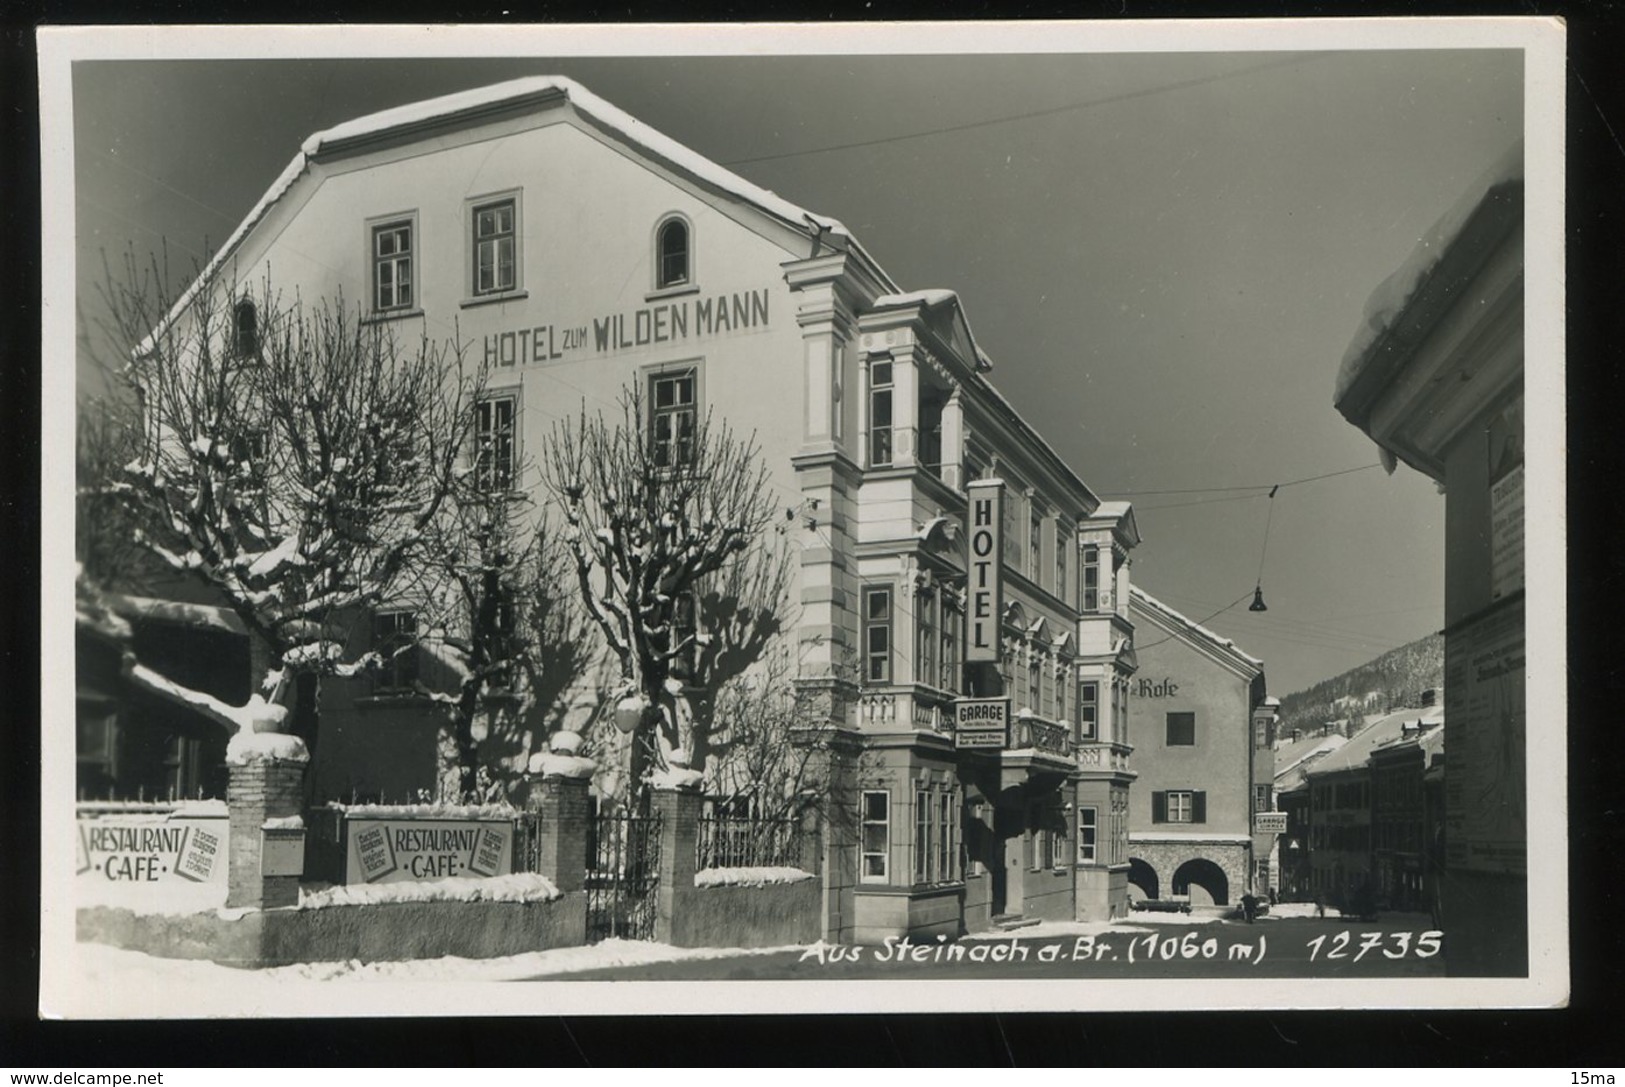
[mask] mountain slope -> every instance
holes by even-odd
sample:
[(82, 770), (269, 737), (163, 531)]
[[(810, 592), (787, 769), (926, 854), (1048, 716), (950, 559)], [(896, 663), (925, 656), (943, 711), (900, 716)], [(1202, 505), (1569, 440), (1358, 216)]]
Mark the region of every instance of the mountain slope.
[(1372, 660), (1303, 690), (1282, 696), (1280, 734), (1321, 731), (1328, 722), (1345, 720), (1355, 714), (1381, 713), (1389, 709), (1418, 704), (1422, 690), (1443, 687), (1443, 638), (1435, 633), (1389, 651)]

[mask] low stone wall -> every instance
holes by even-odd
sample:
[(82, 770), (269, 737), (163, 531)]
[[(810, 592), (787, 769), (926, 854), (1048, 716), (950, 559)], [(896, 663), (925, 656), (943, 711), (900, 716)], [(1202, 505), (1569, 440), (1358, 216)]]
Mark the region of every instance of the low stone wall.
[(250, 910), (232, 918), (214, 912), (176, 916), (138, 914), (104, 906), (78, 910), (77, 938), (170, 958), (207, 959), (232, 966), (257, 967), (309, 962), (358, 960), (368, 962), (444, 957), (492, 958), (585, 943), (585, 893), (574, 892), (548, 902), (403, 902), (308, 909)]
[(679, 889), (674, 902), (672, 943), (686, 947), (731, 947), (754, 948), (814, 943), (820, 936), (819, 908), (821, 884), (817, 878), (790, 883), (749, 886), (736, 885)]

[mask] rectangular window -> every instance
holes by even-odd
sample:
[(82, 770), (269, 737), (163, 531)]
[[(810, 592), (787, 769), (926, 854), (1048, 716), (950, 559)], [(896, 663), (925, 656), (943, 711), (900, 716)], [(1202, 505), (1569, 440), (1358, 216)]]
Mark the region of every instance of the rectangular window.
[(939, 881), (957, 881), (963, 878), (959, 868), (958, 827), (960, 822), (957, 817), (959, 804), (957, 790), (937, 793), (937, 854), (936, 873)]
[(862, 882), (884, 883), (889, 881), (889, 791), (863, 791), (860, 802), (861, 874)]
[(1029, 517), (1028, 545), (1029, 549), (1027, 572), (1035, 584), (1040, 583), (1042, 568), (1042, 547), (1043, 515), (1036, 501), (1030, 504)]
[(1064, 526), (1058, 519), (1055, 526), (1055, 572), (1054, 595), (1061, 600), (1065, 601), (1067, 590), (1067, 570), (1068, 534)]
[(870, 396), (869, 409), (870, 440), (869, 455), (870, 467), (889, 467), (893, 462), (893, 432), (894, 416), (893, 409), (892, 362), (874, 362), (870, 369)]
[(962, 626), (962, 614), (959, 608), (945, 598), (942, 602), (942, 621), (940, 662), (941, 674), (938, 686), (946, 690), (958, 692), (961, 686), (960, 671), (960, 642)]
[(1028, 670), (1028, 696), (1027, 705), (1033, 713), (1042, 716), (1041, 698), (1042, 692), (1042, 664), (1035, 652), (1029, 661)]
[(922, 590), (916, 596), (916, 661), (915, 678), (918, 683), (933, 684), (939, 677), (936, 667), (936, 653), (939, 646), (939, 638), (935, 621), (935, 614), (937, 606), (937, 593)]
[(1272, 810), (1272, 787), (1267, 784), (1254, 785), (1254, 812), (1267, 812)]
[(1195, 712), (1169, 712), (1166, 716), (1166, 746), (1195, 746)]
[(691, 369), (652, 375), (650, 379), (650, 398), (651, 454), (655, 468), (666, 469), (688, 465), (693, 462), (696, 424), (696, 372)]
[(1113, 732), (1116, 743), (1129, 744), (1128, 691), (1126, 684), (1114, 682), (1112, 686)]
[(1173, 790), (1152, 792), (1152, 822), (1157, 823), (1205, 823), (1205, 790)]
[(1080, 737), (1086, 740), (1093, 740), (1097, 737), (1098, 717), (1098, 684), (1094, 682), (1081, 682), (1079, 686)]
[(932, 802), (932, 793), (928, 790), (918, 790), (916, 794), (915, 859), (914, 879), (917, 884), (931, 882), (933, 853), (933, 831), (934, 812)]
[(864, 636), (865, 676), (869, 683), (890, 683), (892, 678), (891, 656), (892, 610), (890, 589), (870, 588), (864, 592)]
[(504, 492), (513, 489), (515, 461), (515, 420), (516, 398), (512, 396), (495, 396), (482, 399), (476, 405), (476, 452), (475, 479), (477, 487), (484, 493)]
[(416, 618), (414, 612), (402, 610), (377, 613), (374, 622), (374, 650), (381, 661), (375, 680), (375, 690), (380, 692), (411, 691), (418, 679), (417, 655), (415, 650)]
[(473, 294), (482, 295), (514, 290), (517, 285), (517, 252), (516, 248), (517, 222), (516, 201), (511, 198), (475, 206), (472, 211), (473, 253)]
[(1082, 598), (1081, 611), (1092, 612), (1098, 610), (1099, 600), (1099, 546), (1087, 546), (1082, 549), (1082, 573), (1081, 580)]
[(1097, 810), (1093, 807), (1078, 807), (1077, 812), (1077, 859), (1079, 864), (1094, 864), (1097, 858)]
[(1067, 700), (1067, 694), (1069, 686), (1068, 678), (1069, 670), (1063, 666), (1054, 683), (1055, 699), (1055, 719), (1058, 723), (1069, 724)]
[(371, 231), (374, 310), (385, 312), (412, 308), (414, 297), (413, 266), (413, 224), (411, 220), (399, 220), (374, 226)]

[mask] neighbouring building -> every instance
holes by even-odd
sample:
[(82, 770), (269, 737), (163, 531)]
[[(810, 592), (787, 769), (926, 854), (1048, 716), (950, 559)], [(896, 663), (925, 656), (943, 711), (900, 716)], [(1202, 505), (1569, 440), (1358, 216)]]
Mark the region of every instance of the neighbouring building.
[(230, 611), (209, 605), (100, 592), (81, 582), (76, 597), (76, 788), (79, 799), (124, 801), (225, 798), (225, 746), (236, 724), (229, 711), (246, 703), (251, 693), (251, 642), (242, 625)]
[(1400, 738), (1374, 748), (1370, 756), (1372, 842), (1375, 888), (1379, 905), (1392, 909), (1409, 911), (1430, 910), (1434, 904), (1443, 835), (1443, 813), (1431, 804), (1426, 774), (1442, 762), (1444, 732), (1441, 717), (1432, 716), (1402, 723)]
[[(536, 490), (535, 458), (550, 427), (581, 409), (614, 411), (623, 388), (637, 387), (649, 408), (650, 438), (680, 464), (684, 437), (708, 411), (755, 438), (783, 508), (798, 615), (780, 638), (796, 648), (802, 731), (826, 744), (824, 774), (841, 815), (825, 828), (824, 938), (868, 942), (903, 933), (950, 936), (1014, 918), (1106, 917), (1127, 911), (1135, 624), (1127, 559), (1139, 536), (1128, 504), (1103, 502), (991, 385), (993, 366), (952, 290), (908, 290), (893, 280), (842, 223), (811, 213), (699, 156), (568, 80), (538, 76), (367, 116), (313, 135), (217, 258), (247, 285), (270, 279), (284, 297), (360, 299), (365, 319), (404, 342), (458, 336), (492, 372), (477, 421), (490, 458), (479, 469), (512, 488)], [(313, 768), (315, 800), (433, 786), (433, 707), (413, 699), (407, 669), (423, 667), (422, 654), (394, 654), (364, 692), (329, 683)], [(1198, 710), (1205, 754), (1234, 763), (1236, 782), (1195, 774), (1183, 786), (1161, 784), (1164, 819), (1221, 830), (1229, 847), (1199, 853), (1221, 875), (1216, 900), (1247, 880), (1248, 713), (1262, 695), (1258, 664), (1231, 648), (1198, 649), (1190, 691), (1213, 690)], [(409, 599), (375, 617), (372, 646), (386, 651), (418, 634)], [(1192, 823), (1192, 788), (1208, 796), (1207, 822)], [(542, 745), (536, 736), (521, 738), (517, 757)]]
[(1273, 809), (1272, 732), (1276, 706), (1266, 703), (1263, 662), (1134, 586), (1129, 604), (1137, 666), (1128, 695), (1129, 734), (1136, 778), (1130, 797), (1129, 834), (1131, 894), (1151, 899), (1189, 895), (1194, 905), (1229, 905), (1255, 889), (1261, 894), (1268, 882), (1258, 883), (1255, 852), (1254, 813)]
[(1411, 257), (1371, 295), (1365, 324), (1344, 355), (1333, 399), (1338, 412), (1376, 442), (1386, 463), (1404, 462), (1437, 482), (1445, 492), (1445, 707), (1449, 768), (1445, 776), (1446, 867), (1441, 893), (1448, 970), (1455, 975), (1525, 976), (1528, 972), (1528, 925), (1524, 571), (1524, 172), (1521, 140), (1493, 165), (1421, 242)]
[[(1309, 799), (1309, 891), (1344, 911), (1378, 907), (1382, 902), (1374, 860), (1379, 822), (1372, 753), (1439, 725), (1441, 718), (1436, 709), (1406, 708), (1366, 724), (1342, 745), (1305, 769)], [(1399, 820), (1399, 811), (1391, 812)]]
[(1285, 814), (1285, 829), (1277, 842), (1273, 884), (1281, 897), (1289, 901), (1303, 900), (1311, 896), (1309, 850), (1309, 794), (1307, 786), (1307, 770), (1319, 759), (1335, 751), (1346, 742), (1346, 738), (1338, 732), (1304, 733), (1296, 730), (1292, 736), (1278, 737), (1275, 752), (1274, 792), (1276, 809)]

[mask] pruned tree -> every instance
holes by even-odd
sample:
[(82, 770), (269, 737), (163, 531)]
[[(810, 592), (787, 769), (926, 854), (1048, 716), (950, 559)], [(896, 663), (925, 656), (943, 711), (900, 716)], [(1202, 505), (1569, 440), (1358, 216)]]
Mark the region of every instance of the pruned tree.
[[(367, 323), (341, 299), (283, 305), (268, 282), (251, 295), (219, 271), (205, 271), (181, 299), (169, 295), (167, 269), (129, 254), (120, 275), (108, 274), (104, 294), (116, 336), (131, 348), (125, 375), (141, 407), (136, 455), (125, 468), (120, 489), (136, 522), (136, 539), (170, 566), (195, 575), (214, 588), (270, 653), (261, 689), (266, 700), (289, 702), (296, 677), (352, 672), (369, 661), (345, 661), (348, 625), (395, 592), (456, 483), (484, 373), (466, 370), (460, 347), (423, 341), (403, 349), (383, 326)], [(309, 698), (293, 729), (315, 744), (318, 700)]]
[(584, 610), (618, 662), (620, 683), (613, 693), (617, 721), (630, 723), (629, 783), (641, 807), (650, 772), (690, 762), (695, 718), (689, 688), (707, 684), (704, 675), (682, 676), (685, 660), (708, 639), (697, 623), (695, 595), (709, 578), (743, 557), (770, 523), (772, 508), (768, 480), (754, 438), (740, 439), (723, 423), (659, 404), (651, 414), (636, 389), (622, 394), (618, 420), (582, 413), (575, 422), (556, 425), (545, 444), (543, 477), (566, 520), (566, 541), (574, 560), (576, 582)]
[(453, 498), (426, 536), (425, 557), (418, 570), (424, 586), (418, 597), (431, 603), (415, 647), (431, 651), (449, 665), (456, 684), (449, 691), (418, 681), (418, 693), (441, 705), (447, 715), (444, 761), (456, 800), (495, 799), (511, 782), (481, 754), (481, 741), (525, 754), (530, 738), (544, 734), (560, 695), (583, 666), (585, 621), (570, 591), (570, 558), (544, 520), (533, 524), (527, 516), (530, 504), (522, 492), (496, 485), (479, 465), (486, 451), (475, 449), (475, 470), (461, 476)]

